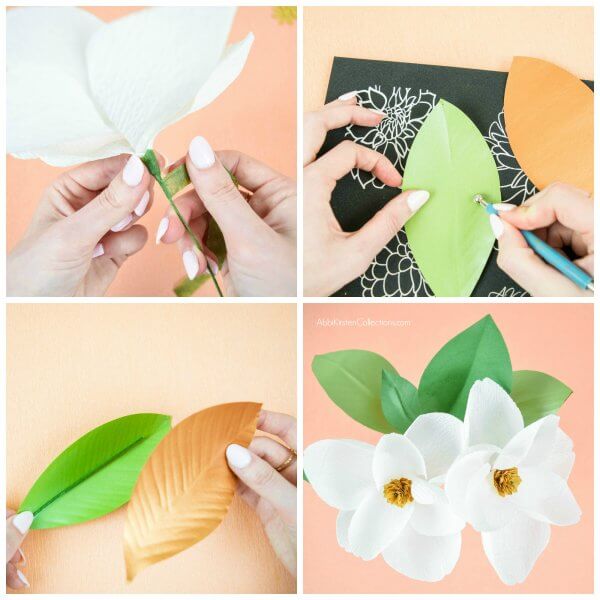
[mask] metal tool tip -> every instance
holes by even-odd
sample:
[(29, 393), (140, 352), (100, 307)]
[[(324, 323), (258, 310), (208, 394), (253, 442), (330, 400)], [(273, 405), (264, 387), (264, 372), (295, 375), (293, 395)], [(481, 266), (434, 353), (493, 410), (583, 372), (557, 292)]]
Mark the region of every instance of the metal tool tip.
[(480, 194), (476, 194), (473, 198), (473, 202), (474, 202), (481, 205), (481, 206), (485, 206), (487, 204), (486, 203), (482, 195)]

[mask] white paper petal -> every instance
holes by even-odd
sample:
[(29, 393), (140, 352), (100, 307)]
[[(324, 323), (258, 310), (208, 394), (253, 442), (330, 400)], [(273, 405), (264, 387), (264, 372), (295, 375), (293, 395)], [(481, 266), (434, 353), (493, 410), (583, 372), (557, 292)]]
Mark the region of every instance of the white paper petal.
[(550, 454), (555, 442), (559, 419), (556, 415), (548, 415), (526, 427), (515, 435), (502, 450), (494, 465), (495, 469), (505, 469), (522, 466), (535, 466), (539, 464)]
[(552, 471), (539, 468), (521, 468), (519, 474), (522, 480), (516, 493), (509, 497), (512, 503), (524, 510), (533, 518), (556, 525), (572, 525), (580, 521), (581, 509), (564, 479)]
[(509, 501), (509, 496), (501, 497), (494, 486), (492, 473), (484, 465), (472, 478), (468, 484), (466, 498), (466, 521), (470, 523), (476, 531), (492, 531), (503, 527), (514, 519), (519, 511), (517, 507)]
[[(222, 67), (226, 72), (220, 74), (214, 73), (221, 61), (235, 12), (234, 7), (160, 7), (142, 10), (107, 24), (92, 37), (87, 49), (87, 65), (94, 98), (117, 130), (121, 132), (138, 153), (143, 153), (162, 128), (187, 114), (197, 98), (214, 99), (225, 82), (230, 82), (241, 69), (245, 56), (241, 49), (226, 57)], [(205, 94), (201, 91), (210, 79)]]
[(397, 539), (384, 550), (382, 554), (386, 563), (395, 570), (406, 576), (420, 581), (431, 582), (439, 581), (452, 572), (460, 556), (461, 544), (461, 533), (439, 537), (421, 535), (415, 531), (410, 523)]
[(417, 447), (424, 459), (428, 479), (433, 479), (445, 474), (452, 463), (464, 449), (465, 444), (464, 423), (448, 413), (429, 413), (418, 417), (411, 425), (405, 434)]
[(433, 483), (420, 478), (411, 479), (411, 492), (415, 502), (419, 504), (432, 504), (441, 499), (445, 499), (445, 495), (439, 484)]
[(307, 447), (304, 452), (304, 470), (311, 485), (319, 497), (329, 505), (342, 510), (354, 510), (374, 487), (372, 476), (372, 465), (374, 450), (373, 446), (365, 443), (352, 440), (321, 440)]
[(468, 446), (479, 444), (492, 444), (502, 448), (524, 427), (522, 415), (514, 401), (502, 387), (490, 379), (486, 378), (475, 382), (470, 390), (465, 415), (465, 424)]
[(373, 490), (360, 505), (353, 515), (349, 529), (349, 546), (352, 553), (364, 560), (370, 560), (374, 558), (386, 548), (402, 531), (412, 515), (414, 508), (414, 503), (410, 503), (401, 508), (389, 503), (378, 490)]
[(524, 515), (520, 515), (505, 527), (496, 531), (482, 533), (482, 541), (485, 554), (503, 583), (510, 585), (521, 583), (527, 578), (535, 563), (548, 544), (550, 537), (550, 526), (546, 523), (536, 521)]
[(467, 501), (467, 490), (472, 478), (484, 467), (489, 471), (491, 467), (490, 463), (495, 453), (495, 449), (480, 449), (466, 454), (455, 461), (451, 466), (447, 474), (445, 484), (445, 493), (453, 510), (462, 518), (466, 520), (468, 516)]
[(85, 62), (85, 47), (92, 34), (103, 26), (103, 22), (83, 9), (58, 7), (46, 8), (34, 7), (9, 10), (7, 16), (7, 151), (21, 158), (41, 157), (50, 164), (66, 165), (129, 151), (131, 149), (97, 109), (90, 92)]
[(342, 548), (348, 552), (351, 552), (350, 547), (348, 534), (349, 526), (355, 511), (339, 511), (336, 522), (336, 534), (338, 543)]
[(570, 437), (562, 430), (558, 428), (552, 449), (549, 454), (541, 464), (541, 468), (546, 468), (554, 472), (566, 480), (569, 478), (575, 459), (575, 455), (573, 451), (573, 443)]
[(376, 447), (373, 462), (373, 476), (378, 489), (382, 489), (385, 484), (394, 479), (404, 477), (412, 480), (416, 476), (425, 477), (426, 473), (424, 460), (417, 448), (406, 436), (400, 434), (392, 433), (381, 437)]
[(416, 503), (414, 512), (410, 521), (410, 525), (419, 533), (423, 535), (436, 536), (444, 536), (460, 532), (465, 527), (465, 522), (454, 513), (445, 497), (435, 503), (426, 505)]

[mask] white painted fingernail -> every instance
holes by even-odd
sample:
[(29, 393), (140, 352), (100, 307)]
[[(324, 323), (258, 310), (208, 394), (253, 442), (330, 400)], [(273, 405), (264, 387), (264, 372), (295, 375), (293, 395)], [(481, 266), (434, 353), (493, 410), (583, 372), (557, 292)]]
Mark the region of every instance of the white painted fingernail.
[(156, 244), (158, 244), (159, 243), (166, 232), (168, 228), (169, 224), (169, 218), (167, 217), (163, 217), (159, 223), (157, 230), (156, 237)]
[(513, 204), (507, 203), (496, 203), (493, 205), (496, 210), (500, 212), (506, 212), (511, 211), (517, 208), (517, 206)]
[(374, 113), (379, 115), (386, 116), (387, 116), (386, 113), (380, 110), (372, 108), (369, 108), (367, 109)]
[(33, 513), (29, 511), (25, 511), (18, 514), (13, 518), (12, 522), (14, 526), (20, 533), (24, 535), (29, 529), (33, 521), (34, 517)]
[(189, 148), (189, 155), (194, 165), (199, 169), (205, 169), (214, 165), (215, 161), (215, 156), (213, 151), (206, 139), (200, 136), (196, 136), (191, 142)]
[(409, 195), (407, 202), (408, 206), (412, 213), (414, 213), (422, 207), (426, 203), (430, 196), (429, 192), (424, 190), (420, 190), (416, 191), (412, 191)]
[(226, 457), (228, 462), (231, 467), (238, 468), (245, 468), (250, 464), (251, 460), (251, 455), (246, 448), (236, 444), (232, 444), (227, 447), (226, 452)]
[(20, 564), (25, 565), (27, 564), (27, 561), (24, 553), (21, 548), (18, 551), (20, 556), (19, 561)]
[(357, 91), (350, 91), (352, 92), (348, 92), (341, 95), (341, 96), (337, 99), (343, 101), (348, 100), (354, 97), (356, 97), (357, 93)]
[(129, 159), (123, 171), (123, 180), (128, 186), (133, 187), (138, 186), (144, 176), (144, 166), (140, 158), (133, 154)]
[(183, 263), (188, 277), (191, 281), (197, 276), (199, 269), (199, 264), (198, 259), (196, 255), (193, 250), (187, 250), (182, 254)]
[(128, 214), (128, 215), (116, 224), (111, 228), (111, 231), (116, 232), (118, 232), (122, 230), (130, 224), (133, 219), (133, 218), (132, 214)]
[(140, 201), (134, 210), (135, 214), (140, 217), (143, 215), (147, 207), (150, 198), (149, 191), (145, 191)]
[(490, 224), (494, 235), (496, 239), (500, 238), (504, 232), (504, 226), (501, 219), (495, 214), (490, 214)]
[(95, 247), (93, 251), (92, 258), (95, 258), (103, 255), (105, 251), (102, 243), (98, 243)]
[(30, 585), (27, 579), (23, 573), (19, 570), (17, 570), (17, 575), (21, 582), (27, 587), (31, 586)]
[(217, 274), (219, 270), (218, 264), (212, 259), (207, 257), (207, 263), (210, 267), (211, 270), (213, 274)]

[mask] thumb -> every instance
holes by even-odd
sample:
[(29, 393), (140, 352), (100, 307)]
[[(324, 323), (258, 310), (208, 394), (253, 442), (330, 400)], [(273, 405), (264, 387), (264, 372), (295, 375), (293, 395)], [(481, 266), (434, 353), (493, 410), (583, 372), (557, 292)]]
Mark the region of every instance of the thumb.
[(507, 222), (502, 220), (495, 215), (490, 215), (491, 226), (498, 241), (498, 248), (497, 265), (509, 276), (532, 296), (582, 296), (587, 294), (565, 276), (542, 260), (529, 246), (521, 233), (517, 229)]
[(356, 252), (366, 259), (369, 264), (376, 256), (401, 229), (414, 213), (418, 211), (429, 199), (430, 193), (424, 190), (405, 191), (391, 200), (380, 210), (359, 230), (350, 237), (351, 243), (356, 245)]
[(196, 136), (190, 144), (186, 161), (186, 166), (191, 180), (198, 195), (207, 209), (219, 226), (224, 236), (228, 246), (241, 238), (254, 240), (257, 230), (267, 227), (250, 206), (237, 189), (230, 175), (216, 156), (208, 142), (202, 136)]
[(7, 563), (17, 553), (25, 538), (33, 521), (34, 516), (32, 512), (26, 511), (14, 515), (7, 519), (6, 524), (6, 557)]
[(125, 227), (127, 218), (133, 219), (132, 213), (151, 184), (151, 177), (138, 155), (132, 155), (127, 162), (123, 169), (99, 195), (67, 219), (68, 227), (72, 232), (77, 241), (93, 248), (98, 241), (113, 227), (120, 225), (121, 229)]

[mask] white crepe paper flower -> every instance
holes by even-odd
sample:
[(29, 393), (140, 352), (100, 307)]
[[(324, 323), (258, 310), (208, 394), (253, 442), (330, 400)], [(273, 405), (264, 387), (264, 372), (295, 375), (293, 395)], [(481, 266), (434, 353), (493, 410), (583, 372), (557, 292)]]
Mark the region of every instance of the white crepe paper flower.
[(125, 153), (144, 154), (162, 129), (210, 103), (230, 85), (241, 72), (253, 41), (251, 32), (244, 40), (225, 48), (235, 11), (233, 7), (164, 7), (141, 10), (107, 24), (85, 10), (69, 7), (27, 7), (9, 10), (7, 16), (7, 151), (19, 158), (40, 158), (51, 165), (64, 166)]
[(438, 581), (452, 571), (460, 555), (463, 521), (452, 512), (441, 486), (446, 472), (453, 461), (463, 449), (462, 422), (446, 413), (431, 413), (417, 418), (404, 435), (392, 434), (384, 435), (376, 446), (352, 440), (323, 440), (310, 445), (304, 452), (304, 470), (314, 490), (324, 502), (340, 511), (337, 520), (337, 540), (344, 549), (365, 560), (371, 560), (381, 553), (385, 561), (395, 570), (414, 579), (431, 582)]
[(445, 490), (451, 506), (458, 515), (482, 533), (483, 548), (490, 562), (504, 583), (513, 584), (523, 582), (550, 540), (550, 525), (571, 525), (579, 522), (581, 511), (567, 483), (574, 461), (572, 440), (558, 427), (559, 419), (556, 415), (549, 415), (525, 427), (520, 410), (505, 390), (489, 378), (473, 384), (469, 394), (464, 423), (467, 450), (450, 468), (446, 478)]

